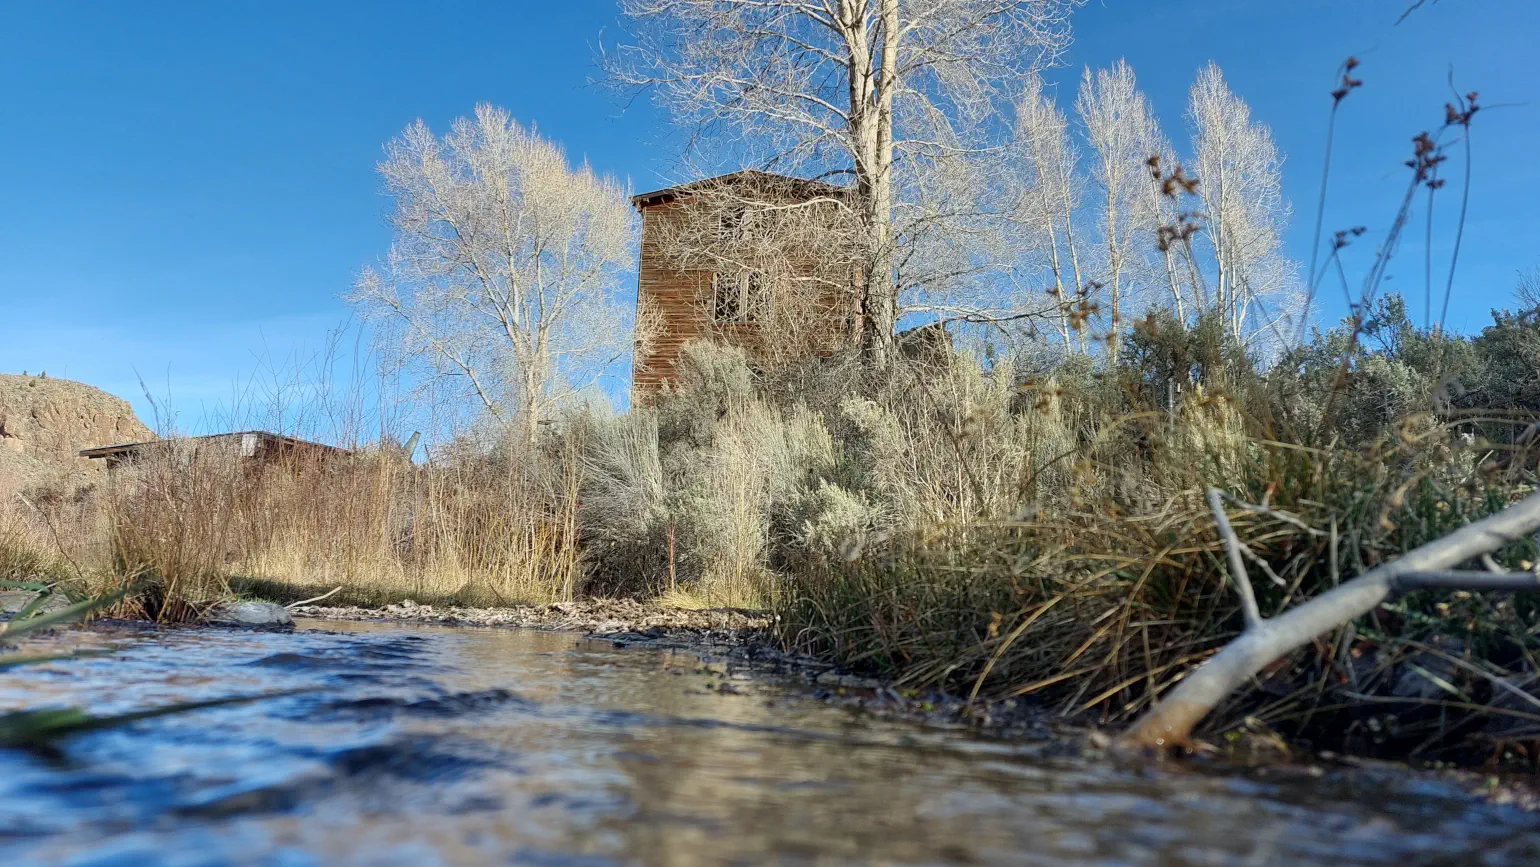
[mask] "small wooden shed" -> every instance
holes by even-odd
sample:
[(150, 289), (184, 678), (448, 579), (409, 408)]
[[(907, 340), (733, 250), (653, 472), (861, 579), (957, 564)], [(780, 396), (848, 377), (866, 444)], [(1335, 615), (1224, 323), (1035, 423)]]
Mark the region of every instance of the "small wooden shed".
[(81, 457), (103, 460), (109, 470), (164, 451), (180, 444), (190, 446), (188, 455), (213, 451), (228, 454), (232, 459), (258, 466), (307, 461), (318, 461), (351, 454), (350, 450), (265, 431), (238, 431), (233, 432), (174, 439), (161, 439), (88, 448), (79, 452)]
[(858, 260), (836, 223), (849, 215), (852, 189), (822, 182), (748, 170), (635, 195), (631, 201), (642, 216), (642, 236), (638, 271), (637, 336), (632, 369), (632, 401), (643, 404), (666, 383), (675, 380), (683, 346), (691, 341), (706, 339), (742, 347), (753, 357), (768, 351), (772, 341), (794, 330), (800, 337), (794, 351), (824, 355), (859, 342), (859, 297), (853, 290)]

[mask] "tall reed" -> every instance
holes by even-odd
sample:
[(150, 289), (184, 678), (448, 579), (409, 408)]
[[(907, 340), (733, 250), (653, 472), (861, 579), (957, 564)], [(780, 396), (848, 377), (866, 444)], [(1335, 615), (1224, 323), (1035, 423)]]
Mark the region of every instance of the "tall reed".
[(445, 465), (414, 465), (402, 455), (384, 449), (352, 454), (302, 452), (270, 462), (242, 456), (225, 439), (172, 439), (113, 472), (106, 500), (119, 578), (150, 576), (158, 592), (142, 600), (147, 615), (180, 620), (232, 595), (232, 589), (256, 589), (267, 594), (298, 595), (320, 587), (344, 586), (347, 598), (375, 603), (408, 597), (478, 603), (546, 602), (572, 596), (577, 586), (574, 479), (552, 470), (572, 463), (532, 466), (529, 460), (465, 460)]

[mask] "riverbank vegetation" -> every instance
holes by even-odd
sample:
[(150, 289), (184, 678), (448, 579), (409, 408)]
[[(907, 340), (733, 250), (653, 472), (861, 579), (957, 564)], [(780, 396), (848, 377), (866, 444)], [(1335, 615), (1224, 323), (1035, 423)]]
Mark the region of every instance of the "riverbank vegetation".
[(570, 598), (578, 585), (574, 487), (556, 476), (570, 461), (515, 462), (500, 453), (455, 458), (444, 464), (415, 466), (390, 444), (361, 451), (345, 459), (301, 459), (253, 467), (197, 440), (170, 438), (164, 448), (116, 470), (98, 487), (70, 493), (36, 489), (4, 511), (0, 521), (0, 577), (42, 579), (95, 594), (137, 580), (143, 588), (123, 603), (124, 613), (171, 621), (195, 619), (209, 607), (243, 591), (297, 599), (316, 588), (344, 587), (336, 599), (373, 605), (408, 598), (492, 605)]
[[(911, 689), (940, 688), (977, 701), (1029, 700), (1071, 718), (1124, 727), (1244, 629), (1249, 615), (1273, 616), (1532, 494), (1540, 434), (1540, 292), (1531, 278), (1478, 334), (1445, 329), (1464, 217), (1456, 228), (1447, 281), (1424, 259), (1420, 299), (1388, 293), (1385, 279), (1418, 199), (1444, 188), (1451, 148), (1468, 136), (1477, 95), (1455, 97), (1437, 130), (1412, 138), (1407, 189), (1355, 290), (1343, 262), (1364, 229), (1321, 234), (1306, 268), (1283, 255), (1282, 155), (1216, 66), (1201, 70), (1189, 94), (1190, 153), (1178, 156), (1124, 63), (1084, 74), (1070, 122), (1038, 74), (1066, 45), (1068, 5), (1050, 0), (954, 4), (907, 27), (914, 57), (944, 58), (953, 74), (858, 67), (897, 58), (853, 47), (898, 40), (896, 18), (841, 21), (763, 20), (763, 4), (625, 2), (640, 42), (604, 60), (617, 84), (655, 89), (678, 119), (741, 131), (739, 144), (806, 178), (854, 174), (850, 194), (820, 198), (835, 213), (825, 244), (855, 311), (851, 340), (829, 352), (782, 351), (768, 328), (746, 350), (726, 340), (690, 342), (664, 391), (618, 414), (593, 389), (614, 359), (655, 335), (618, 311), (617, 280), (637, 241), (622, 187), (486, 105), (440, 137), (418, 122), (389, 145), (380, 168), (393, 199), (393, 248), (350, 295), (378, 337), (381, 411), (370, 438), (354, 397), (331, 441), (364, 444), (345, 457), (253, 465), (176, 438), (87, 493), (35, 491), (0, 509), (0, 576), (38, 576), (99, 591), (134, 583), (129, 613), (182, 621), (235, 592), (301, 598), (341, 586), (339, 601), (553, 602), (578, 596), (643, 598), (681, 606), (769, 609), (782, 644)], [(1324, 748), (1476, 761), (1516, 751), (1540, 763), (1540, 597), (1426, 590), (1400, 596), (1271, 664), (1204, 720), (1202, 735), (1279, 734)], [(731, 200), (733, 212), (661, 252), (698, 271), (747, 225), (779, 225)], [(717, 266), (754, 271), (771, 310), (796, 286), (760, 254)], [(1491, 570), (1536, 570), (1536, 542), (1521, 538), (1485, 558)], [(1325, 329), (1310, 327), (1323, 285), (1342, 292), (1347, 316)], [(420, 458), (393, 443), (399, 416), (432, 430)], [(1331, 116), (1363, 84), (1350, 58), (1331, 97)], [(746, 79), (714, 91), (719, 59), (742, 54)], [(803, 94), (809, 116), (783, 116), (786, 89)], [(884, 91), (840, 110), (875, 75)], [(1239, 566), (1251, 574), (1257, 611), (1245, 607)], [(308, 433), (278, 399), (278, 427)], [(803, 52), (804, 24), (831, 45)]]
[[(1533, 492), (1532, 421), (1540, 411), (1540, 324), (1501, 310), (1481, 333), (1467, 337), (1416, 326), (1393, 295), (1269, 364), (1258, 363), (1209, 320), (1190, 328), (1156, 311), (1134, 326), (1114, 359), (1065, 354), (981, 359), (966, 351), (899, 360), (880, 378), (856, 358), (811, 360), (758, 370), (740, 350), (692, 344), (677, 388), (622, 416), (574, 407), (528, 445), (517, 432), (487, 450), (445, 449), (424, 466), (377, 447), (338, 463), (239, 472), (211, 455), (173, 453), (117, 475), (89, 519), (81, 503), (32, 497), (39, 521), (8, 512), (7, 569), (68, 580), (80, 569), (95, 583), (150, 576), (158, 590), (137, 600), (146, 615), (168, 617), (263, 578), (266, 591), (294, 598), (340, 583), (351, 600), (378, 603), (406, 597), (492, 604), (593, 596), (634, 596), (702, 606), (770, 607), (783, 644), (913, 688), (936, 687), (982, 699), (1025, 698), (1076, 718), (1123, 725), (1244, 626), (1206, 490), (1216, 486), (1234, 498), (1226, 512), (1246, 555), (1262, 614), (1274, 614)], [(1326, 748), (1472, 759), (1530, 740), (1540, 716), (1534, 665), (1540, 598), (1425, 590), (1394, 601), (1275, 665), (1209, 719), (1205, 733), (1276, 730)], [(1540, 551), (1521, 541), (1495, 558), (1501, 568), (1533, 570)]]

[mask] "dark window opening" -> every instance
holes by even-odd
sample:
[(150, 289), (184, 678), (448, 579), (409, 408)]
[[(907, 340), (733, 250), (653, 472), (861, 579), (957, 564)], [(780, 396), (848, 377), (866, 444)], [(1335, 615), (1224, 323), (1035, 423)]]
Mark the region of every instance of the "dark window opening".
[(712, 274), (713, 300), (713, 318), (717, 324), (750, 324), (763, 321), (769, 316), (770, 294), (766, 276), (758, 272), (746, 271), (733, 274)]
[(766, 279), (763, 274), (756, 272), (748, 272), (744, 275), (742, 304), (745, 320), (752, 322), (761, 322), (768, 318), (770, 298)]
[(743, 207), (729, 207), (718, 211), (716, 231), (718, 240), (726, 242), (739, 240), (742, 236), (745, 213)]
[(733, 276), (714, 273), (712, 276), (714, 320), (718, 323), (733, 322), (736, 318), (738, 303), (737, 281)]

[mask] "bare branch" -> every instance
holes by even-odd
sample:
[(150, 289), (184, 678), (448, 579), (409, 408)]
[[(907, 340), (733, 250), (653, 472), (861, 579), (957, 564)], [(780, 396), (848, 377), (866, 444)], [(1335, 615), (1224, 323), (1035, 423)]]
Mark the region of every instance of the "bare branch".
[(1270, 507), (1263, 504), (1253, 504), (1242, 501), (1226, 493), (1221, 492), (1221, 496), (1228, 502), (1239, 508), (1269, 517), (1295, 527), (1313, 536), (1321, 537), (1327, 535), (1322, 531), (1311, 527), (1296, 516)]
[(1248, 631), (1259, 626), (1262, 622), (1259, 608), (1242, 557), (1241, 544), (1234, 531), (1223, 508), (1222, 492), (1217, 489), (1210, 489), (1207, 498), (1216, 523), (1216, 527), (1225, 545), (1230, 569), (1230, 576), (1241, 602), (1241, 607)]
[[(1139, 748), (1187, 745), (1193, 729), (1212, 709), (1261, 670), (1294, 649), (1338, 627), (1344, 626), (1405, 591), (1434, 587), (1485, 590), (1540, 589), (1540, 577), (1531, 574), (1448, 571), (1459, 564), (1495, 551), (1540, 529), (1540, 493), (1416, 549), (1281, 614), (1250, 627), (1180, 682), (1121, 738), (1125, 746)], [(1210, 492), (1211, 507), (1219, 499)]]
[(1391, 584), (1392, 597), (1424, 589), (1455, 589), (1471, 591), (1489, 591), (1510, 592), (1526, 590), (1540, 590), (1540, 575), (1530, 572), (1507, 572), (1501, 573), (1451, 570), (1408, 573), (1396, 576)]
[[(1416, 11), (1421, 8), (1429, 2), (1429, 0), (1414, 0), (1400, 15), (1395, 23), (1398, 25), (1403, 22)], [(1438, 0), (1432, 0), (1435, 4)]]

